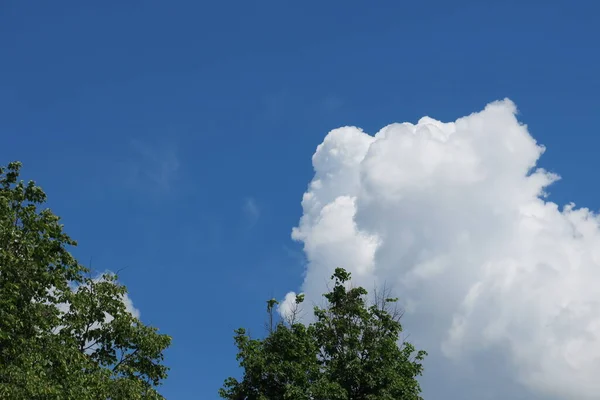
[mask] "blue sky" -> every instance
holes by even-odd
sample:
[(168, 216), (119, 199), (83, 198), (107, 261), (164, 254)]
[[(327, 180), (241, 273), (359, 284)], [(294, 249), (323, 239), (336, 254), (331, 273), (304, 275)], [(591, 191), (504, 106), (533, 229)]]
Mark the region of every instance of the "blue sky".
[(224, 378), (237, 372), (231, 331), (241, 325), (262, 334), (265, 300), (300, 288), (306, 260), (301, 246), (289, 236), (302, 215), (301, 198), (313, 176), (312, 155), (331, 129), (351, 124), (373, 133), (391, 122), (415, 122), (425, 114), (445, 122), (482, 110), (488, 102), (508, 97), (515, 102), (533, 137), (548, 148), (538, 165), (558, 173), (564, 178), (550, 189), (552, 201), (562, 205), (570, 201), (598, 210), (597, 182), (600, 111), (599, 7), (595, 2), (531, 1), (467, 1), (377, 2), (348, 1), (306, 2), (260, 2), (132, 1), (79, 2), (5, 1), (0, 5), (0, 139), (0, 165), (16, 159), (24, 163), (23, 178), (37, 180), (48, 193), (52, 210), (62, 216), (67, 230), (79, 243), (75, 256), (99, 270), (126, 268), (120, 274), (144, 320), (174, 337), (166, 361), (172, 370), (161, 391), (168, 399), (213, 399)]

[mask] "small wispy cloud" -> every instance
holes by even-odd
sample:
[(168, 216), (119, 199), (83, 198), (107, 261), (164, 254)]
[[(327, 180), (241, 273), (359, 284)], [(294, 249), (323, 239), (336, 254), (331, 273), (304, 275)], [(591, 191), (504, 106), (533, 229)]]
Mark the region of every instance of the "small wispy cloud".
[(273, 122), (279, 122), (285, 115), (286, 111), (290, 106), (290, 101), (291, 99), (287, 92), (283, 91), (278, 91), (280, 92), (271, 93), (262, 98), (263, 113), (263, 117), (266, 121)]
[(242, 209), (245, 217), (248, 229), (252, 228), (258, 221), (260, 217), (260, 209), (256, 201), (253, 197), (247, 197), (244, 202)]
[(342, 98), (336, 95), (329, 95), (325, 97), (322, 100), (320, 105), (322, 110), (326, 112), (331, 112), (336, 111), (342, 108), (344, 104), (344, 102)]
[(131, 164), (133, 177), (138, 184), (150, 185), (160, 191), (169, 191), (172, 186), (180, 167), (180, 163), (175, 146), (171, 144), (161, 146), (148, 143), (140, 140), (133, 139), (129, 142), (134, 154)]

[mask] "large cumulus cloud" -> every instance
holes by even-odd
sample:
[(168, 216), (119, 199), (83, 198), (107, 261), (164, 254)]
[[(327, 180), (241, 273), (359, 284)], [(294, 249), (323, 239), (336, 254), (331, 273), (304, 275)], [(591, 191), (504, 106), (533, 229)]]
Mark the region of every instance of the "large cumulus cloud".
[[(340, 266), (352, 271), (355, 281), (369, 289), (375, 284), (391, 284), (407, 312), (404, 322), (413, 342), (431, 352), (426, 367), (440, 378), (433, 382), (424, 378), (425, 393), (434, 396), (456, 385), (457, 370), (466, 371), (472, 379), (488, 382), (485, 391), (473, 392), (472, 397), (498, 399), (516, 395), (519, 390), (541, 398), (597, 399), (600, 392), (600, 269), (600, 219), (587, 209), (568, 205), (562, 208), (545, 199), (545, 189), (559, 177), (534, 166), (544, 150), (516, 118), (516, 107), (510, 100), (491, 103), (484, 110), (446, 124), (427, 117), (415, 124), (391, 124), (372, 136), (352, 126), (331, 131), (313, 154), (314, 177), (302, 199), (303, 216), (291, 236), (303, 244), (308, 262), (302, 289), (308, 299), (318, 302), (333, 269)], [(467, 398), (469, 391), (454, 391)]]

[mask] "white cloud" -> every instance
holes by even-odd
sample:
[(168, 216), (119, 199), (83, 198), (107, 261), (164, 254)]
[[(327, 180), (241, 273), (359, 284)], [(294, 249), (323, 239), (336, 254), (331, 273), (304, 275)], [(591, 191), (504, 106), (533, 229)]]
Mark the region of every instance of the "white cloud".
[[(139, 310), (134, 306), (133, 302), (127, 293), (125, 293), (121, 296), (121, 300), (125, 306), (125, 310), (135, 318), (140, 318), (141, 314)], [(60, 312), (64, 314), (70, 311), (70, 303), (56, 303), (56, 307), (58, 308)], [(86, 289), (91, 286), (87, 284), (78, 284), (74, 283), (70, 285), (70, 289), (74, 292), (78, 292), (79, 290)], [(93, 277), (93, 282), (98, 283), (107, 281), (102, 274), (100, 274), (94, 278)], [(105, 313), (106, 317), (105, 322), (109, 322), (114, 319), (112, 315)], [(52, 294), (55, 290), (54, 286), (48, 290)], [(113, 273), (110, 271), (106, 271), (104, 274), (112, 275)]]
[[(134, 317), (139, 319), (141, 315), (140, 311), (134, 306), (133, 302), (127, 293), (125, 293), (121, 296), (121, 300), (125, 306), (126, 311)], [(111, 271), (105, 271), (104, 274), (100, 275), (93, 279), (94, 283), (106, 282), (104, 275), (111, 275), (115, 274)], [(90, 287), (86, 283), (81, 285), (77, 285), (73, 290), (77, 292), (79, 289)], [(114, 319), (112, 315), (105, 313), (108, 317), (104, 321), (108, 323)]]
[[(121, 300), (125, 306), (125, 310), (135, 318), (139, 319), (141, 314), (139, 310), (134, 306), (133, 302), (127, 293), (125, 293), (121, 296)], [(89, 331), (93, 331), (101, 328), (103, 324), (107, 324), (114, 320), (114, 316), (104, 311), (104, 321), (96, 320), (88, 327)], [(71, 311), (71, 303), (56, 303), (56, 306), (62, 316)], [(87, 284), (79, 284), (73, 283), (69, 286), (72, 291), (77, 292), (83, 289), (87, 289), (91, 286)], [(95, 351), (98, 347), (97, 345), (86, 342), (85, 351), (89, 354)], [(97, 283), (106, 281), (103, 275), (99, 275), (92, 280)], [(65, 326), (61, 325), (54, 328), (54, 333), (58, 333)], [(55, 288), (53, 287), (49, 289), (49, 294), (55, 294)], [(112, 274), (112, 271), (106, 271), (105, 274)]]
[[(302, 290), (310, 301), (319, 301), (334, 268), (343, 267), (351, 271), (356, 282), (370, 289), (374, 284), (391, 283), (407, 309), (404, 322), (413, 342), (429, 351), (424, 380), (425, 398), (440, 398), (456, 389), (459, 371), (469, 371), (471, 382), (489, 382), (479, 391), (459, 390), (461, 398), (518, 398), (528, 391), (540, 398), (593, 399), (600, 393), (600, 292), (596, 287), (600, 279), (600, 219), (587, 209), (578, 209), (571, 205), (562, 208), (544, 199), (544, 189), (559, 177), (534, 167), (544, 150), (515, 117), (516, 107), (510, 100), (490, 104), (482, 111), (446, 124), (425, 116), (415, 125), (408, 123), (387, 125), (373, 137), (352, 126), (331, 131), (312, 157), (316, 174), (303, 198), (303, 217), (291, 236), (303, 243), (308, 263)], [(428, 372), (440, 378), (429, 382)], [(285, 303), (294, 300), (290, 294)]]
[(277, 310), (284, 318), (288, 318), (291, 315), (295, 308), (297, 294), (294, 292), (288, 292), (282, 302), (277, 306)]

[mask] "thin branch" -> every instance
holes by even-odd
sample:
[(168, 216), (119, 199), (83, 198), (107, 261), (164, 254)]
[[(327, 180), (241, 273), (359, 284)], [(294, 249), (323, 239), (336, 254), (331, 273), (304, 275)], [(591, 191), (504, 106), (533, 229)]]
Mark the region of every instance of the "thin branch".
[[(135, 355), (139, 350), (139, 348), (138, 348), (131, 353), (126, 355), (127, 356), (122, 357), (120, 361), (113, 367), (112, 371), (115, 372), (120, 365), (121, 365), (130, 359), (135, 356)], [(122, 354), (124, 354), (123, 352)]]

